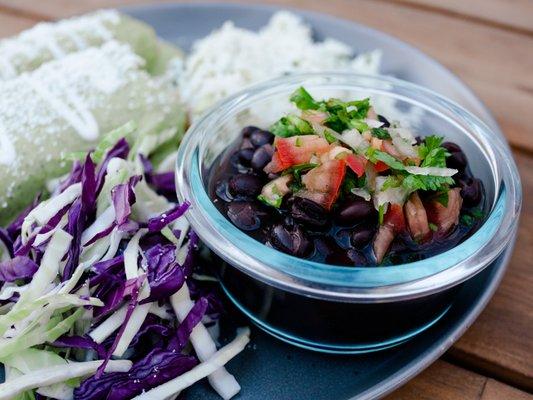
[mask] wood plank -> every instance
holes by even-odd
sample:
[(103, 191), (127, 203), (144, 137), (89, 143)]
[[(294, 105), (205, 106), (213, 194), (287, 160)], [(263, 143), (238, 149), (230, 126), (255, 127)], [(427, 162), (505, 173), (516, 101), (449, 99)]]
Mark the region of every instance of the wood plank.
[(35, 21), (26, 18), (9, 15), (1, 14), (0, 12), (0, 38), (3, 37), (13, 35), (21, 31), (30, 27), (35, 24)]
[(448, 0), (444, 1), (436, 0), (387, 0), (423, 8), (431, 11), (442, 12), (460, 18), (466, 18), (474, 22), (484, 23), (498, 27), (502, 29), (510, 29), (527, 34), (533, 34), (533, 3), (529, 0), (471, 0), (467, 1), (461, 0)]
[(502, 383), (443, 361), (439, 360), (429, 367), (419, 375), (408, 383), (385, 398), (385, 400), (447, 400), (468, 399), (491, 400), (532, 400), (533, 396)]
[(533, 396), (527, 393), (492, 379), (488, 379), (483, 392), (480, 400), (501, 400), (505, 399), (524, 400), (530, 400)]
[[(332, 14), (368, 25), (392, 34), (418, 47), (444, 64), (466, 81), (494, 112), (506, 135), (513, 145), (533, 151), (533, 114), (529, 111), (533, 100), (533, 56), (533, 37), (526, 36), (436, 13), (405, 6), (397, 3), (375, 2), (368, 0), (331, 0), (327, 2), (316, 0), (270, 0), (267, 2), (285, 6), (289, 5)], [(49, 0), (45, 3), (31, 0), (0, 0), (0, 5), (52, 17), (59, 17), (100, 7), (117, 5), (118, 0), (80, 0), (73, 2), (66, 0)], [(119, 4), (137, 4), (146, 2), (142, 0), (126, 0)], [(265, 2), (259, 0), (253, 2)]]
[(515, 151), (515, 156), (521, 174), (524, 198), (517, 243), (507, 272), (493, 299), (473, 325), (455, 345), (448, 354), (454, 361), (477, 369), (485, 373), (533, 392), (533, 293), (531, 289), (533, 285), (533, 260), (531, 256), (533, 245), (533, 157)]

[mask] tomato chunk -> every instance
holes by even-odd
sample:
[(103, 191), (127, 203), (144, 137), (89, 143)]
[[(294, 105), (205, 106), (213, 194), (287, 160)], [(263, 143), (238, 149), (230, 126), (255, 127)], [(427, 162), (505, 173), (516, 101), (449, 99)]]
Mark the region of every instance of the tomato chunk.
[(330, 160), (321, 165), (310, 170), (307, 174), (303, 176), (302, 181), (305, 186), (305, 189), (297, 193), (298, 196), (310, 199), (321, 205), (325, 208), (329, 210), (338, 197), (345, 174), (345, 162), (341, 160)]
[(406, 225), (402, 206), (398, 204), (390, 204), (384, 218), (383, 224), (379, 228), (373, 243), (373, 248), (376, 259), (378, 263), (381, 263), (396, 235), (405, 229)]
[(304, 135), (285, 138), (276, 138), (274, 143), (275, 151), (272, 162), (267, 165), (264, 170), (268, 173), (272, 172), (277, 173), (291, 166), (301, 164), (308, 163), (314, 155), (318, 156), (329, 151), (330, 147), (328, 142), (323, 138), (317, 135)]
[(396, 204), (390, 204), (388, 209), (384, 216), (383, 224), (386, 225), (391, 226), (396, 233), (398, 233), (402, 231), (406, 228), (406, 224), (402, 205)]
[(375, 165), (374, 166), (375, 171), (379, 173), (385, 171), (390, 168), (389, 167), (388, 165), (381, 161), (377, 161)]
[(345, 159), (346, 163), (351, 170), (359, 177), (363, 176), (365, 172), (365, 167), (367, 162), (366, 158), (363, 157), (358, 155), (353, 154), (349, 154)]

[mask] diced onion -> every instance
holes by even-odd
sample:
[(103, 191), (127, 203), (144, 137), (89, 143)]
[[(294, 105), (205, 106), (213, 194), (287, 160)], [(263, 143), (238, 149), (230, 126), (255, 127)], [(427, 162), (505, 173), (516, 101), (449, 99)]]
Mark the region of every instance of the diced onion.
[(459, 170), (450, 168), (430, 167), (423, 167), (409, 166), (405, 168), (408, 173), (415, 175), (425, 175), (445, 177), (450, 177), (456, 174)]

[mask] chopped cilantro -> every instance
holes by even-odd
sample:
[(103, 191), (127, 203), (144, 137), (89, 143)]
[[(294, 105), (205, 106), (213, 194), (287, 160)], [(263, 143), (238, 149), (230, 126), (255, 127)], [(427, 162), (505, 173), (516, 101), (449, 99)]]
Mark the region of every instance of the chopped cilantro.
[(320, 109), (321, 103), (314, 100), (314, 99), (306, 89), (301, 86), (292, 93), (290, 97), (290, 101), (294, 103), (300, 110), (315, 110)]
[(385, 180), (380, 190), (384, 191), (390, 188), (395, 188), (400, 186), (402, 182), (402, 181), (401, 177), (392, 175), (389, 175)]
[(445, 207), (449, 206), (448, 205), (449, 198), (447, 189), (446, 191), (439, 192), (436, 197), (436, 201), (443, 205)]
[(484, 214), (482, 210), (478, 208), (473, 208), (475, 209), (470, 210), (462, 215), (461, 215), (460, 219), (461, 223), (469, 227), (475, 224), (476, 221), (480, 219), (484, 216)]
[(402, 185), (403, 187), (410, 192), (413, 192), (417, 190), (432, 191), (437, 191), (446, 190), (448, 186), (454, 184), (454, 180), (450, 177), (445, 177), (426, 175), (409, 175), (404, 178)]
[(371, 131), (372, 136), (376, 137), (383, 140), (390, 139), (391, 139), (391, 137), (389, 133), (386, 129), (382, 128), (372, 128)]
[(378, 212), (378, 216), (379, 224), (382, 225), (384, 221), (385, 210), (386, 208), (386, 204), (383, 204), (379, 206)]
[(314, 132), (310, 124), (306, 121), (295, 115), (290, 114), (282, 118), (271, 126), (270, 131), (275, 135), (281, 137), (290, 137), (300, 135), (313, 134)]
[(355, 175), (352, 170), (347, 170), (341, 188), (341, 196), (348, 196), (352, 194), (352, 189), (358, 188), (362, 188), (366, 186), (366, 176), (364, 175), (360, 178)]
[(420, 167), (446, 167), (446, 159), (449, 155), (448, 151), (443, 147), (441, 147), (443, 137), (432, 135), (425, 138), (423, 143), (419, 147), (419, 157), (423, 160)]
[(300, 180), (301, 178), (301, 174), (306, 171), (318, 166), (318, 164), (312, 163), (303, 163), (305, 164), (301, 164), (295, 165), (287, 169), (283, 172), (283, 175), (290, 174), (294, 176), (295, 180)]
[(433, 223), (430, 223), (428, 224), (431, 231), (436, 232), (438, 229), (437, 225)]
[(405, 167), (403, 163), (387, 153), (384, 152), (371, 147), (366, 150), (366, 156), (373, 164), (377, 163), (377, 161), (381, 161), (389, 166), (390, 168), (403, 171)]

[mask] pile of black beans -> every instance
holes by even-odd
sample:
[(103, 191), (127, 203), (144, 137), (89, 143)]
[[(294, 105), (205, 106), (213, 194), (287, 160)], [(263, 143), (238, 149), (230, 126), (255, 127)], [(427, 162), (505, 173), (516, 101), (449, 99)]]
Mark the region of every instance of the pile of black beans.
[[(335, 265), (356, 266), (375, 265), (371, 243), (379, 225), (377, 213), (372, 202), (354, 195), (344, 193), (329, 213), (320, 205), (308, 199), (289, 195), (285, 196), (279, 209), (265, 205), (257, 197), (261, 191), (262, 187), (278, 175), (267, 174), (262, 170), (270, 161), (274, 152), (273, 143), (275, 138), (270, 132), (251, 126), (243, 129), (237, 142), (229, 148), (214, 165), (211, 172), (210, 187), (210, 195), (218, 209), (237, 227), (260, 242), (286, 253), (299, 257)], [(464, 199), (465, 207), (473, 207), (479, 204), (483, 196), (483, 188), (479, 180), (472, 177), (468, 170), (466, 158), (460, 147), (449, 142), (444, 145), (452, 155), (447, 160), (448, 167), (459, 169), (456, 181), (461, 188)], [(391, 248), (393, 264), (408, 260), (424, 258), (432, 254), (432, 246), (437, 253), (442, 251), (442, 243), (424, 245), (419, 247), (406, 235), (400, 235)], [(451, 248), (468, 232), (464, 230), (456, 234), (457, 240), (450, 240)]]

